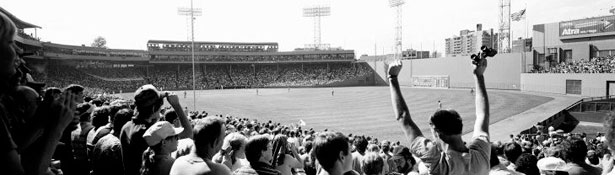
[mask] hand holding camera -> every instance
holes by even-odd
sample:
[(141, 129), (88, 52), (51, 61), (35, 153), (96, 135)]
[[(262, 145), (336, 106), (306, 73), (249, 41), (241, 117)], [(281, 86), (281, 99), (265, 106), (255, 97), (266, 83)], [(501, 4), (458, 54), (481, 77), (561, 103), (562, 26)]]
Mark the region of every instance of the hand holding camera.
[(471, 55), (472, 62), (475, 66), (474, 71), (473, 71), (475, 75), (483, 75), (484, 72), (487, 66), (487, 62), (486, 58), (495, 56), (497, 53), (497, 51), (492, 48), (487, 48), (486, 46), (482, 46), (481, 49), (481, 51), (477, 54), (475, 54)]

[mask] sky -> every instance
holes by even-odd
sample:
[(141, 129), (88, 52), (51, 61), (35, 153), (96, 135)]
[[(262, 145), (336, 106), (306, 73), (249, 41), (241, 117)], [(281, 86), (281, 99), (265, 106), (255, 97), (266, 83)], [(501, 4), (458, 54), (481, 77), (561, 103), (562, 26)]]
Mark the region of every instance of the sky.
[[(314, 18), (303, 17), (303, 8), (318, 5), (330, 6), (332, 15), (321, 18), (321, 27), (322, 43), (355, 51), (356, 55), (388, 54), (393, 52), (394, 22), (395, 12), (387, 0), (195, 0), (192, 5), (203, 10), (202, 16), (197, 16), (195, 20), (194, 33), (195, 41), (234, 42), (278, 42), (280, 51), (290, 51), (313, 43), (314, 31)], [(22, 20), (43, 27), (35, 33), (44, 41), (72, 45), (89, 45), (98, 35), (107, 39), (107, 47), (115, 49), (133, 49), (146, 50), (147, 40), (173, 40), (184, 41), (189, 40), (190, 27), (188, 17), (178, 15), (178, 7), (190, 7), (190, 0), (52, 0), (3, 0), (0, 6)], [(478, 23), (483, 24), (483, 30), (498, 29), (498, 0), (406, 0), (402, 8), (403, 18), (402, 36), (403, 49), (412, 49), (443, 52), (445, 39), (459, 34), (460, 30), (466, 29), (475, 30)], [(512, 22), (512, 30), (513, 38), (524, 36), (526, 32), (531, 35), (531, 25), (609, 15), (608, 10), (615, 7), (615, 0), (511, 0), (511, 13), (526, 9), (526, 21)], [(35, 30), (26, 30), (28, 34)]]

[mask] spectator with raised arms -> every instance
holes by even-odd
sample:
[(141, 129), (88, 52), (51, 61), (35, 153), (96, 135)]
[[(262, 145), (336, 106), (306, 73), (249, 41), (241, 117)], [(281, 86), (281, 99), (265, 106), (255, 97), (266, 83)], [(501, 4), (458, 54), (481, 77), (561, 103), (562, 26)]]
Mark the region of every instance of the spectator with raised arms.
[(476, 108), (476, 118), (472, 140), (466, 145), (461, 136), (462, 128), (462, 123), (461, 116), (454, 110), (438, 110), (431, 116), (429, 121), (432, 134), (435, 140), (426, 138), (410, 116), (410, 112), (402, 95), (397, 78), (402, 68), (402, 63), (399, 59), (389, 65), (388, 74), (390, 85), (392, 101), (396, 118), (398, 122), (402, 125), (404, 131), (410, 142), (410, 152), (421, 160), (429, 169), (429, 174), (476, 174), (478, 175), (489, 174), (490, 168), (489, 163), (490, 157), (489, 126), (489, 104), (483, 74), (487, 66), (487, 60), (484, 58), (479, 58), (474, 65), (473, 73), (475, 80), (475, 85), (477, 90), (475, 98)]

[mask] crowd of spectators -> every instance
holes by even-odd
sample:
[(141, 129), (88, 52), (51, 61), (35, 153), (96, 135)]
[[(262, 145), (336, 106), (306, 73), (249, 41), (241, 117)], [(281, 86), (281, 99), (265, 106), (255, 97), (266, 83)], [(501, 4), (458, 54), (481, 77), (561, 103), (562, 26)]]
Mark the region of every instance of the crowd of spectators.
[[(294, 53), (292, 54), (288, 54), (282, 55), (278, 54), (262, 55), (227, 55), (223, 54), (201, 55), (199, 54), (194, 57), (196, 62), (266, 62), (270, 63), (277, 62), (287, 62), (306, 61), (341, 60), (354, 60), (354, 53), (325, 53), (321, 54), (301, 53)], [(166, 54), (162, 55), (158, 55), (154, 53), (151, 53), (151, 60), (154, 61), (184, 62), (192, 62), (192, 56), (188, 54), (182, 55), (170, 55)]]
[[(277, 43), (271, 44), (246, 44), (216, 43), (194, 43), (196, 53), (197, 52), (276, 52), (278, 47)], [(174, 43), (148, 43), (148, 50), (153, 51), (175, 51), (190, 52), (192, 44), (183, 42), (181, 43)]]
[[(311, 63), (309, 64), (257, 65), (245, 64), (221, 65), (199, 65), (195, 67), (196, 89), (253, 88), (282, 87), (298, 87), (321, 86), (369, 75), (374, 71), (367, 65), (362, 63), (358, 64), (344, 63)], [(192, 66), (186, 65), (173, 65), (139, 66), (121, 68), (105, 67), (76, 67), (62, 61), (34, 61), (28, 65), (36, 68), (31, 73), (34, 78), (50, 86), (63, 87), (73, 83), (86, 85), (87, 89), (101, 89), (95, 91), (110, 93), (126, 92), (136, 89), (139, 85), (149, 83), (165, 90), (181, 90), (192, 89)]]
[[(99, 93), (115, 93), (131, 91), (140, 85), (145, 84), (145, 80), (141, 77), (139, 78), (138, 70), (124, 68), (108, 69), (77, 69), (71, 66), (65, 65), (57, 65), (51, 66), (47, 65), (44, 71), (32, 71), (32, 77), (36, 78), (38, 81), (46, 83), (47, 86), (54, 87), (65, 87), (71, 84), (80, 84), (87, 85), (88, 91), (86, 92)], [(95, 92), (89, 91), (89, 89), (95, 90)]]
[(571, 62), (562, 62), (558, 64), (553, 65), (549, 68), (545, 68), (540, 66), (533, 67), (532, 73), (615, 73), (615, 56), (608, 56), (606, 57), (598, 57), (587, 59), (575, 60)]
[(40, 41), (40, 38), (35, 37), (35, 36), (30, 33), (30, 34), (25, 33), (23, 30), (18, 30), (18, 36), (20, 36), (20, 37), (32, 40)]

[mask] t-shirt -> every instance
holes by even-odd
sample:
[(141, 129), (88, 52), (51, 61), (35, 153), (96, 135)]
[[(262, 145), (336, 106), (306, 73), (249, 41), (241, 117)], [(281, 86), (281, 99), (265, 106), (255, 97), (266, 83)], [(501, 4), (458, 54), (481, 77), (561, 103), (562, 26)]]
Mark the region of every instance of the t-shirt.
[(361, 154), (357, 151), (352, 153), (352, 161), (353, 159), (352, 166), (352, 170), (353, 170), (359, 173), (359, 174), (363, 174), (362, 167), (363, 167), (362, 160), (364, 155)]
[(282, 165), (274, 167), (278, 170), (283, 174), (292, 174), (291, 169), (297, 167), (301, 166), (302, 163), (297, 161), (297, 159), (287, 154), (285, 154), (284, 162)]
[(251, 167), (260, 175), (282, 175), (280, 171), (277, 170), (271, 165), (267, 163), (259, 162), (251, 162)]
[(205, 161), (201, 158), (194, 155), (187, 155), (178, 158), (174, 163), (170, 171), (170, 175), (198, 174), (205, 175), (229, 175), (232, 173), (227, 166), (218, 163), (214, 163), (210, 160)]
[(123, 126), (120, 134), (120, 138), (122, 150), (122, 157), (126, 174), (130, 175), (134, 175), (138, 174), (141, 167), (142, 159), (142, 153), (146, 150), (148, 146), (143, 137), (143, 135), (148, 128), (153, 124), (151, 123), (147, 123), (142, 120), (133, 119), (133, 120), (128, 122)]
[(83, 161), (87, 162), (88, 160), (87, 149), (86, 145), (87, 139), (87, 135), (89, 131), (93, 129), (93, 126), (89, 124), (86, 124), (82, 127), (81, 125), (76, 129), (71, 132), (71, 142), (73, 150), (73, 155), (75, 156), (75, 160), (79, 162), (79, 161)]
[(443, 151), (439, 143), (432, 141), (422, 136), (420, 136), (413, 140), (410, 147), (410, 152), (417, 157), (429, 168), (430, 174), (473, 175), (485, 175), (489, 174), (490, 168), (490, 153), (491, 149), (488, 137), (483, 135), (473, 139), (468, 146), (469, 152), (458, 152), (451, 149)]
[(99, 140), (94, 147), (92, 156), (91, 157), (93, 172), (95, 175), (114, 174), (124, 174), (124, 169), (122, 161), (121, 152), (121, 144), (119, 139), (115, 135), (109, 134)]
[(586, 164), (581, 165), (573, 163), (567, 163), (566, 166), (567, 170), (569, 175), (600, 175), (602, 172), (603, 171), (599, 168), (594, 167)]
[(525, 175), (525, 174), (508, 169), (508, 168), (501, 164), (500, 164), (491, 168), (489, 175)]
[(170, 174), (170, 171), (175, 160), (175, 159), (167, 155), (155, 155), (154, 158), (155, 164), (154, 164), (152, 169), (150, 169), (150, 175), (166, 175)]

